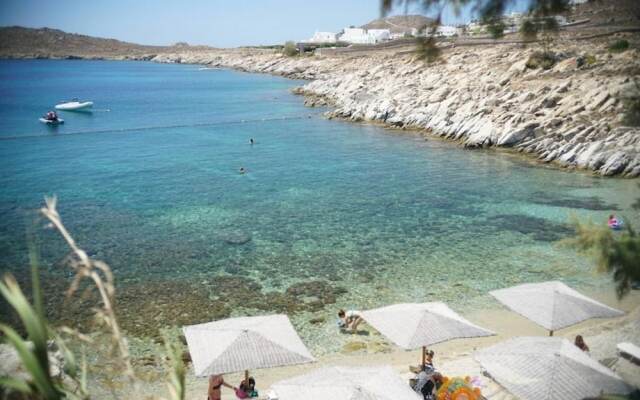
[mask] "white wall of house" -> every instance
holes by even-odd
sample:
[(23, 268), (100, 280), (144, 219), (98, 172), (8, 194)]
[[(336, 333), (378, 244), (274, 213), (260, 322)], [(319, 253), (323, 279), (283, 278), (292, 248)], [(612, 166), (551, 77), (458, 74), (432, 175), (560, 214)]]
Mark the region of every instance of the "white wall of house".
[(316, 31), (312, 37), (306, 42), (313, 43), (335, 43), (337, 40), (337, 35), (336, 33), (328, 32), (324, 32)]
[(435, 35), (437, 36), (450, 37), (455, 35), (459, 35), (460, 33), (458, 28), (454, 26), (442, 25), (441, 25), (436, 28)]
[(350, 43), (359, 44), (371, 44), (375, 43), (373, 37), (369, 36), (366, 30), (361, 28), (345, 28), (344, 33), (340, 36), (339, 40)]
[(370, 29), (368, 30), (360, 28), (345, 28), (343, 34), (338, 39), (341, 41), (356, 44), (374, 44), (390, 40), (392, 38), (390, 30), (386, 29)]
[(379, 42), (387, 41), (391, 39), (391, 33), (389, 29), (370, 29), (366, 32), (373, 37), (375, 43), (381, 43)]

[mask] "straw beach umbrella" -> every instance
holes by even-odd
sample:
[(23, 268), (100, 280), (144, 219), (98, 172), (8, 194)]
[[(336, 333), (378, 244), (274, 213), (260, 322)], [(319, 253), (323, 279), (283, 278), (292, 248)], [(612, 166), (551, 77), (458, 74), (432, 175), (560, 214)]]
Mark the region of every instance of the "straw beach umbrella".
[(245, 379), (248, 379), (248, 370), (312, 362), (316, 361), (302, 342), (286, 315), (271, 315), (267, 316), (233, 318), (201, 324), (188, 326), (183, 328), (189, 350), (193, 363), (196, 376), (205, 376), (245, 370)]
[(524, 284), (504, 289), (488, 292), (493, 296), (512, 310), (549, 330), (552, 337), (553, 331), (567, 327), (592, 318), (618, 317), (625, 313), (589, 298), (572, 289), (560, 281), (549, 281), (540, 283)]
[(423, 397), (411, 390), (409, 386), (390, 366), (376, 367), (349, 367), (333, 366), (319, 369), (303, 375), (275, 383), (270, 387), (278, 400), (324, 400), (328, 399), (335, 400), (419, 400)]
[(361, 314), (364, 320), (397, 345), (407, 350), (422, 347), (422, 366), (425, 362), (426, 347), (438, 343), (459, 338), (466, 338), (490, 336), (496, 333), (480, 327), (463, 318), (442, 302), (431, 302), (429, 303), (412, 303), (398, 304), (365, 311)]
[(517, 337), (476, 352), (474, 357), (495, 381), (519, 398), (525, 400), (577, 400), (603, 394), (626, 394), (631, 390), (619, 376), (593, 359), (566, 339), (553, 337)]

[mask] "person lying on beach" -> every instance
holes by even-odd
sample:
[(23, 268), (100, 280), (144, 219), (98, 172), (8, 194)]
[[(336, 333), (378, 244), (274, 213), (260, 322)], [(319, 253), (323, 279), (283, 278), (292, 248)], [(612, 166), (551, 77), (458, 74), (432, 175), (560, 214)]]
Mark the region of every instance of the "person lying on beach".
[(585, 352), (589, 352), (590, 350), (588, 346), (584, 341), (583, 337), (581, 335), (577, 335), (575, 339), (574, 344), (580, 349)]
[(235, 391), (238, 389), (230, 385), (225, 382), (222, 375), (212, 375), (209, 377), (208, 396), (208, 400), (221, 400), (221, 387), (224, 386)]
[(338, 324), (340, 328), (346, 329), (350, 329), (352, 332), (356, 332), (357, 327), (363, 320), (358, 311), (352, 310), (347, 311), (340, 309), (338, 313), (338, 316), (340, 320)]

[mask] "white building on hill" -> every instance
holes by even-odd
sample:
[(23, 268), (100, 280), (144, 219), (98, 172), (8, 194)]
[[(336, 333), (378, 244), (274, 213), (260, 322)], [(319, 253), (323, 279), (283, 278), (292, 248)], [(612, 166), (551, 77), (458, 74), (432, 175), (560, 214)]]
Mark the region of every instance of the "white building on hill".
[(343, 34), (340, 36), (339, 40), (350, 43), (359, 44), (373, 44), (372, 37), (369, 36), (366, 29), (358, 28), (345, 28)]
[(307, 42), (312, 43), (336, 43), (337, 41), (337, 35), (336, 33), (328, 32), (324, 32), (316, 31), (312, 37), (312, 38), (308, 39)]
[(338, 38), (340, 41), (355, 44), (374, 44), (386, 41), (391, 40), (391, 34), (389, 29), (369, 29), (369, 30), (361, 28), (345, 28), (343, 34)]
[(391, 33), (389, 29), (370, 29), (366, 32), (374, 39), (374, 43), (378, 43), (391, 40)]
[(420, 31), (416, 28), (410, 28), (412, 29), (403, 32), (399, 32), (391, 33), (390, 38), (393, 39), (398, 39), (403, 38), (408, 36), (413, 37), (423, 36), (424, 34), (425, 33)]
[(453, 26), (443, 25), (441, 25), (436, 28), (435, 35), (436, 36), (446, 37), (450, 37), (456, 35), (460, 35), (460, 31), (457, 27)]

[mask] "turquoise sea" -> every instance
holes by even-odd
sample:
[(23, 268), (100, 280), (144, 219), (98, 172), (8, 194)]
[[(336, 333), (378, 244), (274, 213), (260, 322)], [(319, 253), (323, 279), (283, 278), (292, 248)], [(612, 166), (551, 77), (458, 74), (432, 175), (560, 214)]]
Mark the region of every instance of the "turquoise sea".
[[(45, 195), (57, 195), (61, 217), (78, 242), (92, 256), (110, 263), (116, 275), (118, 309), (124, 327), (132, 337), (155, 337), (159, 327), (196, 323), (233, 315), (287, 312), (316, 355), (339, 350), (348, 335), (337, 335), (334, 315), (337, 307), (366, 308), (397, 302), (443, 300), (460, 312), (496, 305), (485, 292), (519, 283), (558, 279), (581, 289), (609, 285), (609, 277), (594, 274), (591, 261), (556, 243), (572, 233), (567, 224), (571, 215), (604, 223), (612, 211), (638, 226), (640, 219), (630, 206), (640, 193), (635, 181), (594, 177), (587, 173), (557, 170), (505, 152), (464, 150), (455, 144), (377, 127), (323, 119), (321, 109), (308, 109), (289, 89), (304, 82), (224, 70), (202, 70), (192, 65), (164, 65), (142, 62), (28, 60), (0, 62), (0, 270), (13, 272), (24, 282), (28, 274), (27, 237), (36, 242), (40, 250), (50, 318), (64, 323), (87, 323), (90, 296), (65, 303), (56, 299), (66, 288), (73, 274), (62, 264), (66, 251), (63, 241), (36, 216)], [(73, 96), (96, 102), (92, 113), (60, 113), (67, 123), (55, 128), (42, 125), (37, 119), (59, 101)]]

